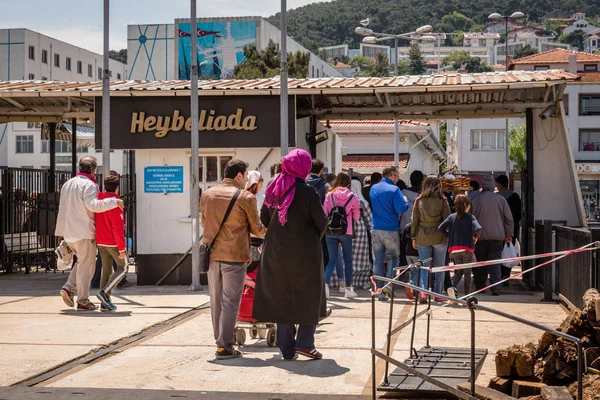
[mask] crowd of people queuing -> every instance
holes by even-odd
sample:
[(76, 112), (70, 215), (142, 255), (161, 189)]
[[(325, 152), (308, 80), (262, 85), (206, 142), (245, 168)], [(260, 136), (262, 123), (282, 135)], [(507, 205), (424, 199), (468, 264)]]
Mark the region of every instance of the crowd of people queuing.
[[(213, 243), (208, 274), (213, 332), (217, 347), (216, 359), (240, 358), (243, 354), (234, 348), (234, 330), (238, 316), (247, 267), (250, 262), (259, 260), (252, 315), (256, 320), (277, 324), (277, 344), (284, 360), (295, 360), (299, 355), (313, 359), (322, 359), (322, 354), (315, 349), (314, 338), (317, 323), (328, 315), (327, 302), (335, 286), (348, 300), (359, 296), (356, 289), (369, 289), (372, 274), (391, 278), (394, 269), (426, 259), (425, 267), (499, 259), (504, 245), (517, 239), (521, 201), (515, 193), (508, 191), (508, 179), (504, 176), (484, 178), (480, 188), (475, 181), (468, 193), (451, 196), (443, 192), (440, 177), (415, 171), (410, 176), (410, 188), (401, 179), (398, 169), (392, 166), (373, 174), (363, 182), (343, 171), (336, 175), (324, 174), (324, 163), (303, 150), (297, 148), (271, 167), (271, 179), (266, 185), (259, 171), (249, 171), (248, 163), (237, 159), (230, 160), (225, 167), (223, 182), (203, 192), (200, 201), (201, 222), (204, 244)], [(89, 285), (94, 269), (96, 246), (100, 249), (103, 267), (99, 298), (104, 309), (115, 310), (110, 298), (111, 291), (123, 276), (124, 242), (120, 235), (123, 203), (118, 196), (118, 179), (108, 176), (104, 182), (107, 193), (99, 193), (94, 177), (96, 163), (94, 157), (86, 157), (79, 162), (80, 172), (63, 186), (56, 235), (63, 237), (80, 260), (60, 293), (66, 304), (72, 306), (77, 293), (77, 309), (93, 310), (97, 307), (89, 301)], [(465, 295), (471, 291), (471, 269), (457, 270), (453, 277), (443, 271), (430, 278), (427, 268), (413, 269), (409, 272), (410, 284), (426, 289), (430, 283), (434, 293), (456, 295), (459, 283), (463, 278)], [(473, 270), (475, 289), (484, 289), (489, 274), (492, 286), (511, 273), (496, 265)], [(391, 293), (385, 286), (378, 300), (387, 301)], [(491, 287), (492, 295), (501, 294), (498, 285)], [(415, 293), (407, 289), (407, 298), (414, 299)], [(117, 262), (117, 270), (113, 272), (112, 262)], [(260, 248), (252, 244), (262, 239)]]

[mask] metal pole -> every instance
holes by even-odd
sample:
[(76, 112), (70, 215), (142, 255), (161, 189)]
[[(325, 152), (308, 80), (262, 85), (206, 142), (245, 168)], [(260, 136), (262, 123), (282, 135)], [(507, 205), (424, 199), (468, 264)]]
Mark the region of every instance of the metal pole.
[(103, 59), (103, 69), (102, 114), (102, 149), (103, 175), (107, 176), (110, 169), (110, 83), (109, 60), (109, 6), (110, 0), (104, 0), (104, 33), (103, 46), (104, 50)]
[(71, 130), (72, 136), (72, 144), (71, 142), (72, 150), (72, 159), (71, 163), (72, 167), (72, 175), (75, 176), (77, 172), (77, 137), (76, 133), (77, 129), (77, 119), (73, 117), (72, 122), (72, 126)]
[(281, 20), (280, 24), (281, 28), (281, 41), (280, 45), (281, 53), (280, 80), (280, 122), (281, 144), (281, 158), (285, 157), (288, 153), (288, 142), (289, 137), (288, 128), (289, 124), (288, 105), (288, 76), (287, 53), (287, 9), (286, 0), (281, 0)]
[[(399, 170), (399, 124), (397, 119), (395, 119), (394, 124), (394, 166)], [(398, 76), (398, 67), (399, 63), (398, 56), (398, 40), (396, 37), (394, 40), (395, 63), (394, 66), (394, 72), (395, 76)]]
[(49, 132), (49, 142), (50, 164), (50, 169), (48, 179), (48, 193), (56, 193), (56, 127), (57, 123), (53, 122), (48, 124)]
[[(507, 117), (505, 120), (505, 130), (506, 134), (505, 141), (505, 153), (506, 163), (505, 172), (510, 182), (510, 171), (509, 148), (509, 121)], [(509, 68), (508, 57), (508, 21), (509, 17), (505, 16), (505, 44), (506, 62), (505, 69), (508, 73)]]
[(470, 379), (471, 387), (471, 396), (475, 397), (476, 374), (475, 357), (475, 345), (476, 341), (475, 328), (475, 313), (474, 304), (477, 305), (477, 300), (474, 296), (467, 299), (467, 305), (469, 309), (470, 313), (471, 321), (471, 367), (471, 375)]
[[(376, 346), (375, 337), (376, 333), (375, 318), (375, 296), (371, 296), (371, 336), (372, 334), (371, 343), (371, 361), (372, 375), (371, 373), (372, 387), (371, 400), (376, 400), (377, 385), (376, 378), (376, 357), (373, 351), (376, 350)], [(378, 289), (374, 281), (371, 284), (373, 293)]]
[(198, 116), (199, 112), (198, 85), (198, 60), (197, 37), (196, 0), (191, 0), (191, 19), (190, 17), (191, 47), (192, 51), (191, 58), (191, 117), (192, 121), (191, 134), (191, 186), (190, 209), (192, 224), (192, 279), (191, 290), (197, 291), (202, 289), (200, 282), (200, 258), (199, 203), (200, 197), (198, 176), (199, 172), (199, 137)]

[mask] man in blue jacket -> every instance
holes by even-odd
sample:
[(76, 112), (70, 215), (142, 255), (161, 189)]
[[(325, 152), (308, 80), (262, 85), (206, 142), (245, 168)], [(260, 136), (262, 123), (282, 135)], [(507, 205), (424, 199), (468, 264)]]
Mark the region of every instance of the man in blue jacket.
[[(397, 168), (392, 166), (383, 169), (383, 180), (371, 188), (370, 194), (373, 216), (372, 221), (372, 241), (374, 256), (374, 275), (383, 276), (384, 262), (387, 252), (390, 256), (390, 261), (387, 268), (386, 278), (391, 278), (393, 270), (399, 266), (400, 243), (399, 240), (399, 222), (401, 215), (409, 209), (409, 204), (405, 199), (400, 190), (396, 185), (399, 178), (399, 174)], [(380, 296), (379, 300), (386, 301), (386, 296)], [(377, 282), (378, 287), (383, 286), (383, 282)], [(388, 296), (392, 292), (385, 289), (384, 290)]]

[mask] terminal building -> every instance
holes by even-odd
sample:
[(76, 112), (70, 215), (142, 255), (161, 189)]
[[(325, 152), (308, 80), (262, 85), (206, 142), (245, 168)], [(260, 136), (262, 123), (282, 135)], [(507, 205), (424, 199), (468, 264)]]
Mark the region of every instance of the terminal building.
[[(102, 79), (103, 56), (98, 54), (28, 29), (0, 29), (0, 81), (20, 80), (51, 81), (98, 81)], [(0, 123), (0, 166), (41, 169), (49, 169), (50, 162), (47, 136), (41, 131), (42, 125), (39, 119), (29, 118), (29, 120), (21, 122)], [(57, 170), (71, 170), (71, 153), (70, 124), (59, 124), (56, 145), (57, 158), (56, 163)], [(77, 155), (95, 154), (94, 142), (94, 130), (91, 121), (88, 125), (80, 126), (77, 132)], [(113, 80), (123, 80), (127, 75), (127, 64), (110, 59), (111, 76)], [(115, 151), (111, 153), (111, 167), (121, 173), (123, 165), (123, 151)], [(98, 158), (101, 165), (101, 158), (98, 154)], [(99, 172), (103, 171), (100, 164)]]
[[(244, 46), (255, 45), (259, 51), (265, 49), (271, 40), (279, 45), (281, 38), (281, 31), (261, 17), (226, 17), (222, 18), (199, 18), (197, 24), (199, 77), (207, 79), (228, 79), (232, 77), (235, 66), (244, 60)], [(190, 79), (191, 62), (190, 58), (191, 34), (189, 19), (176, 19), (173, 23), (138, 25), (129, 25), (127, 30), (128, 48), (128, 72), (127, 79), (146, 80), (165, 80)], [(310, 78), (342, 76), (337, 70), (311, 52), (308, 75)], [(288, 52), (310, 52), (305, 48), (288, 36), (287, 41)]]

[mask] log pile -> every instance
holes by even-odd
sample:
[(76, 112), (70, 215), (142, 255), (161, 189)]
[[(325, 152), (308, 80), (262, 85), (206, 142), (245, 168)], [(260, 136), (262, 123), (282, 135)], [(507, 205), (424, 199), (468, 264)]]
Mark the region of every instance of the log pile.
[[(531, 387), (568, 387), (568, 390), (575, 400), (577, 393), (577, 374), (578, 358), (577, 347), (573, 342), (555, 336), (549, 333), (544, 333), (537, 344), (515, 345), (498, 351), (495, 358), (497, 378), (491, 380), (489, 387), (517, 398), (524, 398), (531, 395), (520, 395), (520, 393), (530, 393), (526, 388), (528, 382), (532, 383)], [(583, 400), (600, 400), (600, 293), (594, 289), (589, 289), (583, 297), (584, 306), (580, 309), (573, 309), (557, 330), (581, 339), (583, 343), (584, 357), (584, 378), (583, 382), (584, 396)]]

